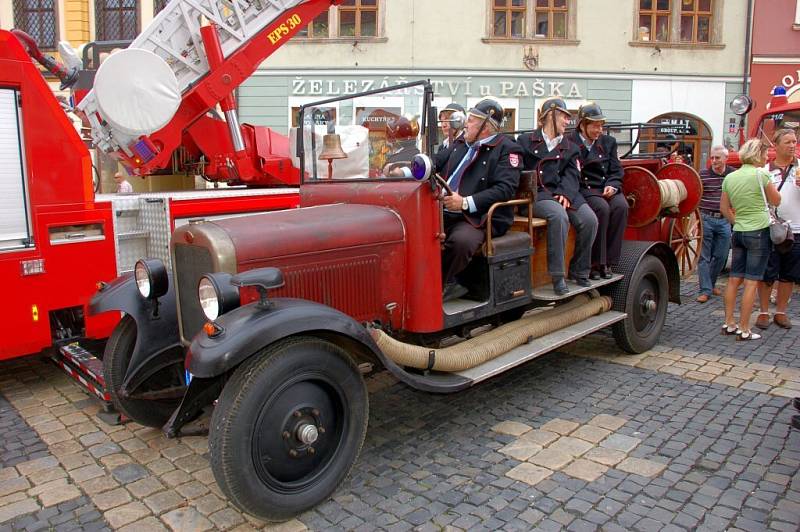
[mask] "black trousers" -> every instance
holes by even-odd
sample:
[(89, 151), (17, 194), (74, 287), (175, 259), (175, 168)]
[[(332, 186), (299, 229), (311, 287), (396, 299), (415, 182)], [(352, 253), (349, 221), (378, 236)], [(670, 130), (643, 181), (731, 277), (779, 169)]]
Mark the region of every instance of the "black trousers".
[(446, 235), (442, 255), (442, 275), (443, 285), (456, 281), (457, 275), (465, 269), (476, 252), (485, 241), (485, 229), (475, 227), (459, 215), (453, 215), (445, 213), (444, 222)]
[(595, 213), (598, 220), (598, 231), (592, 247), (591, 261), (593, 265), (606, 265), (613, 266), (618, 264), (621, 253), (621, 247), (628, 216), (628, 204), (622, 193), (619, 192), (607, 199), (600, 196), (586, 196), (586, 201)]

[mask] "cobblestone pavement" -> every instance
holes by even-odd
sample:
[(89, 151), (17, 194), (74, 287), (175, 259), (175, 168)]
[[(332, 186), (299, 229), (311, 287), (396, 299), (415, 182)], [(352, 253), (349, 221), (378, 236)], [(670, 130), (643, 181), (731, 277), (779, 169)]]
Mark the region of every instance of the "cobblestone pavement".
[(607, 332), (598, 333), (462, 393), (443, 397), (414, 391), (381, 374), (369, 380), (371, 420), (364, 449), (352, 473), (331, 500), (289, 522), (271, 527), (237, 511), (222, 496), (209, 469), (206, 438), (192, 436), (168, 441), (157, 431), (133, 423), (109, 427), (95, 418), (98, 406), (55, 367), (34, 358), (0, 364), (0, 421), (0, 531), (45, 529), (198, 530), (216, 529), (341, 530), (541, 529), (546, 530), (798, 530), (800, 526), (800, 432), (789, 428), (792, 410), (788, 396), (800, 395), (799, 301), (790, 307), (796, 327), (788, 331), (772, 326), (761, 342), (736, 342), (717, 333), (722, 320), (720, 297), (703, 305), (695, 303), (696, 283), (684, 282), (684, 306), (670, 305), (666, 328), (656, 349), (639, 356), (623, 355)]

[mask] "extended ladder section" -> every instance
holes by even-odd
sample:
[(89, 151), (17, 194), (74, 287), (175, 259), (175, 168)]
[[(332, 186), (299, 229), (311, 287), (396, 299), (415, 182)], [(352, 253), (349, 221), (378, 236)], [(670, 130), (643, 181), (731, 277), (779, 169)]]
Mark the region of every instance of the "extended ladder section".
[[(204, 47), (201, 28), (209, 23), (216, 24), (222, 55), (228, 57), (250, 41), (267, 26), (288, 10), (302, 3), (305, 0), (171, 0), (152, 22), (132, 43), (128, 48), (150, 51), (167, 65), (174, 75), (179, 93), (183, 95), (209, 73), (211, 68)], [(93, 141), (106, 152), (121, 150), (131, 155), (128, 146), (140, 136), (123, 127), (116, 127), (101, 111), (96, 92), (93, 88), (80, 103), (79, 107), (91, 121)]]

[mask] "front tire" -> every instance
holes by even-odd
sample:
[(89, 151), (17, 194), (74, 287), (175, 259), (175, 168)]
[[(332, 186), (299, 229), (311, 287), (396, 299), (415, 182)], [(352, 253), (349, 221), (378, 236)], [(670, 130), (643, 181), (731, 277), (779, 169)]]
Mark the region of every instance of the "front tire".
[(665, 321), (668, 302), (668, 280), (666, 270), (662, 262), (656, 256), (646, 255), (641, 260), (625, 284), (621, 285), (614, 295), (614, 308), (628, 314), (625, 319), (613, 325), (612, 331), (618, 346), (629, 353), (637, 354), (651, 349), (657, 342)]
[[(160, 400), (150, 400), (123, 398), (119, 394), (136, 343), (137, 333), (136, 321), (129, 315), (125, 315), (115, 328), (105, 347), (103, 358), (105, 383), (113, 404), (117, 411), (138, 423), (145, 426), (160, 428), (166, 423), (179, 404), (179, 400), (164, 399)], [(173, 374), (169, 367), (150, 377), (142, 386), (143, 389), (161, 389), (178, 384), (177, 373)]]
[(285, 521), (327, 499), (347, 476), (359, 453), (366, 433), (368, 417), (368, 398), (365, 384), (356, 365), (344, 350), (335, 344), (312, 337), (295, 337), (268, 347), (242, 364), (225, 386), (213, 413), (209, 441), (212, 470), (221, 489), (240, 509), (267, 521)]

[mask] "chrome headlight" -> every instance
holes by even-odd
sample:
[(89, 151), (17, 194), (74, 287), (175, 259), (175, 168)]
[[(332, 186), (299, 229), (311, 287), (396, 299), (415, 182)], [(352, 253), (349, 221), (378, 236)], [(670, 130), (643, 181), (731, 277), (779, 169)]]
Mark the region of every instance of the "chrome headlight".
[(154, 299), (163, 296), (168, 291), (169, 283), (166, 268), (161, 260), (157, 259), (138, 260), (134, 269), (134, 277), (138, 289), (141, 296), (147, 299)]
[(744, 94), (742, 94), (733, 98), (730, 104), (730, 108), (732, 112), (738, 116), (742, 116), (748, 113), (753, 107), (754, 103), (750, 97)]
[(240, 302), (239, 293), (237, 288), (230, 284), (231, 275), (224, 273), (215, 273), (202, 276), (198, 284), (198, 298), (203, 312), (206, 318), (210, 321), (214, 321), (221, 315), (239, 306)]

